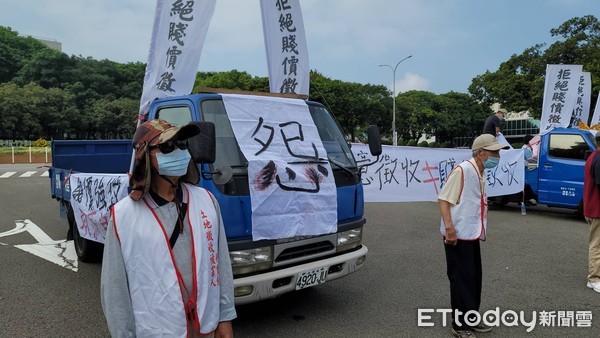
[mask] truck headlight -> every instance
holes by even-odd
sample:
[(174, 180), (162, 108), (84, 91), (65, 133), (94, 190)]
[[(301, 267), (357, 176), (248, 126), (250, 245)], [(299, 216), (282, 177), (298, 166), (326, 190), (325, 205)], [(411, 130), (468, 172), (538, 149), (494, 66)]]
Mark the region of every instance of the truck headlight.
[(337, 252), (341, 252), (346, 251), (361, 245), (362, 235), (362, 227), (355, 229), (338, 233), (337, 244)]
[(234, 251), (230, 251), (230, 255), (233, 274), (234, 276), (268, 269), (272, 267), (272, 247), (262, 247), (253, 249)]

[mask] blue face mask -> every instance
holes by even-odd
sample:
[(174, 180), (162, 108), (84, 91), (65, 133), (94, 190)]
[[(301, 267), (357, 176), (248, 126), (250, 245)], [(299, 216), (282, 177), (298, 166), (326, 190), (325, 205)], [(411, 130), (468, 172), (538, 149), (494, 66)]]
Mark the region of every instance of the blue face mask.
[(156, 156), (158, 164), (158, 170), (160, 175), (169, 176), (184, 176), (187, 172), (188, 167), (191, 157), (190, 153), (186, 150), (176, 149), (171, 152), (166, 154), (158, 152)]
[(498, 157), (493, 157), (489, 156), (488, 159), (483, 162), (484, 167), (490, 169), (495, 167), (499, 164), (500, 158)]

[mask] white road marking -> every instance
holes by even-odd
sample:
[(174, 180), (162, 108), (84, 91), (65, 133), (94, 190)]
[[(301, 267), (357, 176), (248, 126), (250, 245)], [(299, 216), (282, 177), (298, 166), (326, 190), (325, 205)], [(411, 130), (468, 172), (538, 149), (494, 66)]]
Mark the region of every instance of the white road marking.
[(36, 171), (28, 171), (19, 176), (20, 177), (30, 177), (34, 174), (38, 172)]
[[(15, 247), (35, 255), (72, 271), (77, 272), (78, 268), (78, 260), (75, 251), (73, 241), (60, 240), (58, 241), (53, 240), (40, 228), (36, 224), (29, 220), (17, 220), (15, 228), (6, 232), (0, 233), (0, 238), (24, 232), (29, 232), (39, 243), (33, 244), (14, 245)], [(6, 245), (4, 242), (0, 244)]]
[(17, 173), (15, 172), (5, 172), (4, 174), (0, 175), (0, 178), (6, 178), (10, 177), (15, 174)]
[(49, 171), (46, 171), (39, 176), (41, 177), (49, 177)]

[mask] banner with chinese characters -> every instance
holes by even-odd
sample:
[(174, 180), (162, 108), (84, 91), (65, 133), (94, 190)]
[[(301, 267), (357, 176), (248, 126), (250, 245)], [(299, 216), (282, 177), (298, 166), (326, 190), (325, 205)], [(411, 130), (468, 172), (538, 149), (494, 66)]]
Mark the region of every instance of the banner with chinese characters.
[(577, 128), (579, 121), (584, 121), (587, 125), (589, 121), (589, 115), (591, 100), (591, 76), (589, 72), (581, 72), (578, 84), (577, 92), (577, 96), (576, 100), (575, 107), (572, 114), (570, 126), (572, 128)]
[(334, 178), (326, 153), (307, 105), (304, 101), (271, 97), (242, 95), (222, 95), (223, 101), (236, 139), (248, 162), (248, 175), (250, 190), (252, 214), (252, 232), (253, 240), (287, 238), (296, 236), (317, 235), (337, 232), (337, 196)]
[[(362, 168), (362, 180), (366, 202), (403, 202), (436, 201), (440, 191), (453, 168), (463, 161), (472, 158), (472, 149), (457, 149), (383, 146), (383, 152), (376, 164)], [(496, 168), (484, 170), (487, 196), (499, 196), (517, 193), (523, 191), (524, 181), (525, 165), (522, 148), (517, 150), (502, 150), (500, 163)], [(371, 162), (376, 159), (370, 155), (368, 145), (360, 144), (352, 144), (352, 151), (359, 166)]]
[(600, 93), (599, 91), (594, 111), (592, 118), (590, 122), (590, 126), (600, 123)]
[(123, 198), (127, 196), (128, 192), (128, 175), (124, 174), (96, 174), (82, 173), (70, 175), (69, 183), (71, 191), (71, 200), (70, 200), (78, 230), (81, 237), (98, 242), (104, 243), (110, 214), (109, 208)]
[(147, 114), (151, 103), (154, 99), (189, 94), (192, 90), (198, 69), (201, 54), (208, 27), (215, 9), (216, 0), (189, 1), (185, 0), (157, 0), (153, 29), (147, 63), (140, 105), (140, 114)]
[(564, 65), (547, 65), (546, 72), (545, 85), (541, 119), (540, 134), (544, 134), (557, 127), (567, 127), (570, 125), (572, 113), (576, 103), (577, 97), (577, 91), (579, 84), (582, 65)]
[(309, 66), (307, 46), (301, 10), (299, 0), (260, 0), (262, 16), (263, 32), (267, 57), (270, 89), (271, 93), (288, 93), (309, 95)]

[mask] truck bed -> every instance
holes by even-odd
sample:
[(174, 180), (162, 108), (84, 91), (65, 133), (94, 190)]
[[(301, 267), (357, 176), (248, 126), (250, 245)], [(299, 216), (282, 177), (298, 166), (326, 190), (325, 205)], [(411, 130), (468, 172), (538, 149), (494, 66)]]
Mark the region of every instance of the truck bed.
[(53, 198), (58, 199), (70, 200), (70, 192), (65, 185), (65, 180), (69, 173), (74, 172), (97, 173), (118, 173), (123, 174), (128, 172), (133, 150), (131, 140), (56, 140), (52, 142), (52, 166), (49, 171), (51, 182), (51, 194)]

